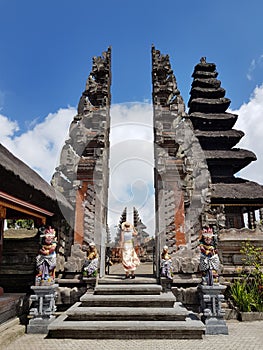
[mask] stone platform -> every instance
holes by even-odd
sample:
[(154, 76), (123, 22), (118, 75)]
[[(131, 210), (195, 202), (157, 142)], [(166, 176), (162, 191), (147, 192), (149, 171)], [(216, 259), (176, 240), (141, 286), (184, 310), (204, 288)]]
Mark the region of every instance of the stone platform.
[(121, 280), (122, 275), (114, 274), (99, 280), (93, 294), (87, 293), (80, 298), (80, 302), (76, 303), (49, 325), (48, 330), (48, 338), (103, 339), (201, 339), (204, 333), (205, 327), (195, 314), (191, 313), (178, 302), (172, 292), (163, 293), (162, 288), (151, 275), (144, 275), (140, 276), (138, 272), (135, 279)]
[(18, 314), (18, 310), (25, 297), (25, 294), (17, 293), (5, 293), (0, 296), (0, 324), (4, 323), (4, 322), (17, 316)]

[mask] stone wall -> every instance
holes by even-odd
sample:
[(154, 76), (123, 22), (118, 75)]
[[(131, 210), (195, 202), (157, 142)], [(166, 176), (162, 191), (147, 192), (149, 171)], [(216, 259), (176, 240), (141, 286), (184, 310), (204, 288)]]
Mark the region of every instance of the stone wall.
[(224, 229), (219, 231), (218, 240), (218, 251), (221, 263), (222, 263), (222, 269), (221, 274), (227, 278), (238, 274), (243, 264), (244, 255), (242, 255), (240, 251), (244, 242), (248, 241), (256, 247), (263, 247), (263, 231), (261, 227), (255, 228), (257, 229), (251, 230), (247, 228), (237, 229), (232, 228), (230, 229)]
[(35, 257), (37, 256), (39, 248), (39, 238), (37, 234), (33, 237), (27, 238), (4, 238), (4, 246), (2, 260), (0, 268), (1, 287), (3, 287), (4, 291), (7, 292), (17, 293), (20, 292), (27, 292), (30, 290), (30, 286), (34, 284), (35, 280), (35, 270), (36, 272)]

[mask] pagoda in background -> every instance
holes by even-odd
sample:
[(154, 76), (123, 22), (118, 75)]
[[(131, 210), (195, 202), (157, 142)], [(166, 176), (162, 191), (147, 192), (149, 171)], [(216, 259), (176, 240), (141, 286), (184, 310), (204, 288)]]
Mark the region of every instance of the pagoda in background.
[(138, 233), (137, 238), (136, 236), (137, 243), (138, 245), (142, 245), (148, 240), (149, 236), (149, 235), (145, 230), (147, 227), (142, 221), (139, 214), (138, 210), (134, 207), (133, 208), (133, 225), (134, 227)]
[[(214, 63), (207, 63), (204, 56), (195, 67), (192, 75), (193, 79), (192, 86), (190, 93), (190, 99), (188, 103), (189, 110), (188, 114), (193, 126), (195, 135), (197, 137), (205, 155), (212, 182), (211, 205), (212, 212), (223, 217), (222, 227), (228, 228), (232, 227), (241, 228), (245, 226), (244, 219), (244, 214), (247, 213), (248, 217), (248, 224), (249, 228), (254, 228), (256, 219), (255, 212), (258, 208), (260, 217), (262, 220), (263, 191), (263, 187), (257, 183), (240, 178), (234, 175), (252, 162), (256, 160), (256, 156), (253, 152), (235, 147), (236, 145), (245, 134), (241, 131), (233, 129), (238, 117), (236, 114), (226, 112), (231, 103), (230, 99), (225, 97), (225, 91), (221, 86), (221, 82), (217, 78), (218, 74)], [(210, 223), (213, 224), (213, 218)]]

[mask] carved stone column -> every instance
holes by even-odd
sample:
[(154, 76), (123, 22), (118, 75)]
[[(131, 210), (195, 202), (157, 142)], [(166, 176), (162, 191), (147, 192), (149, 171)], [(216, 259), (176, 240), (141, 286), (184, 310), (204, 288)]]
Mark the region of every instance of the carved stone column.
[(224, 302), (224, 292), (227, 286), (219, 285), (208, 286), (206, 285), (199, 285), (198, 288), (200, 298), (201, 310), (202, 314), (203, 312), (202, 321), (206, 324), (206, 329), (205, 334), (213, 335), (220, 334), (228, 334), (228, 328), (224, 319), (224, 310), (222, 310), (222, 302)]
[(56, 290), (58, 286), (57, 284), (54, 284), (50, 286), (31, 286), (31, 289), (36, 293), (30, 296), (30, 300), (33, 306), (30, 310), (29, 315), (31, 318), (27, 327), (27, 333), (37, 333), (48, 334), (48, 326), (55, 318), (54, 313), (56, 310), (55, 301), (57, 293)]

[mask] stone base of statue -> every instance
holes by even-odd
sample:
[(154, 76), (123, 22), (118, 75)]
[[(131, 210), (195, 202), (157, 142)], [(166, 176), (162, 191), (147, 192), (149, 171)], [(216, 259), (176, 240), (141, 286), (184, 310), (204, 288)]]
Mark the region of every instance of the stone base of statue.
[(173, 280), (169, 278), (161, 276), (160, 279), (160, 283), (162, 287), (162, 291), (165, 292), (171, 291), (172, 285)]
[(56, 310), (55, 301), (57, 294), (56, 290), (58, 286), (57, 284), (46, 286), (31, 286), (31, 288), (35, 294), (31, 295), (30, 300), (32, 303), (32, 307), (30, 308), (29, 315), (30, 320), (27, 329), (27, 333), (37, 333), (48, 334), (48, 327), (51, 322), (55, 319), (54, 313)]
[(35, 317), (37, 318), (30, 319), (29, 323), (27, 326), (27, 333), (30, 334), (47, 334), (48, 332), (48, 326), (54, 321), (56, 317), (51, 315), (51, 316), (46, 318), (42, 317), (41, 318)]
[(219, 284), (215, 284), (211, 286), (205, 285), (198, 285), (199, 298), (200, 296), (201, 312), (203, 313), (202, 320), (206, 326), (205, 334), (211, 335), (222, 334), (228, 334), (228, 328), (224, 319), (224, 314), (226, 313), (222, 309), (222, 302), (224, 302), (224, 292), (227, 287)]

